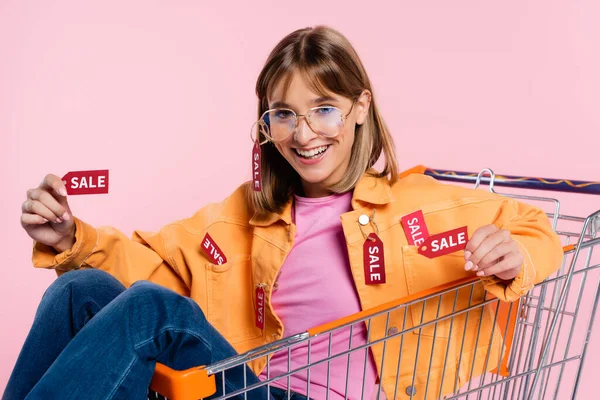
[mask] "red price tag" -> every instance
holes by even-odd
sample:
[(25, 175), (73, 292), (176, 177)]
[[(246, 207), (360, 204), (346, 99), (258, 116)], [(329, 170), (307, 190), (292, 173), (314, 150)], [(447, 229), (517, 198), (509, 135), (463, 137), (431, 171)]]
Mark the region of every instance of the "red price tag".
[(428, 238), (423, 245), (420, 246), (418, 250), (419, 254), (423, 255), (431, 259), (465, 249), (468, 240), (467, 233), (467, 226), (462, 227), (438, 234), (433, 235)]
[(255, 308), (256, 308), (255, 312), (256, 316), (255, 323), (258, 328), (262, 330), (264, 329), (264, 315), (265, 295), (265, 291), (263, 286), (259, 285), (256, 289)]
[(219, 247), (207, 232), (202, 243), (202, 248), (204, 252), (214, 264), (221, 265), (227, 262), (227, 259)]
[(108, 193), (109, 177), (109, 170), (92, 170), (88, 171), (73, 171), (68, 173), (61, 179), (66, 182), (67, 195), (94, 194), (104, 194)]
[(429, 235), (428, 228), (427, 228), (422, 210), (418, 210), (405, 216), (401, 218), (401, 222), (407, 238), (410, 245), (421, 245), (428, 239)]
[(260, 145), (256, 142), (254, 143), (252, 154), (252, 161), (253, 181), (253, 185), (254, 191), (262, 191), (261, 168), (261, 152)]
[(384, 252), (383, 243), (375, 233), (370, 233), (363, 246), (364, 271), (365, 275), (365, 282), (367, 285), (378, 284), (382, 284), (386, 283), (386, 279), (384, 257)]

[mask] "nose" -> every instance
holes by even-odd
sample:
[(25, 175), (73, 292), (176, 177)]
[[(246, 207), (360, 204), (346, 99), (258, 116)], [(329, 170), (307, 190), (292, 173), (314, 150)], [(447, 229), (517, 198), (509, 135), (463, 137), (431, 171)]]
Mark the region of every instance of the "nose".
[(309, 124), (305, 116), (300, 116), (297, 125), (294, 130), (293, 135), (294, 141), (300, 145), (305, 145), (317, 135), (312, 129)]

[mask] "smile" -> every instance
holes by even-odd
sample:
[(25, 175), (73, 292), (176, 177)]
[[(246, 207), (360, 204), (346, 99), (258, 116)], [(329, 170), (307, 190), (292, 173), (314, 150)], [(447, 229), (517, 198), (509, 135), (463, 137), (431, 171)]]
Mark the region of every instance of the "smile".
[(306, 150), (294, 149), (295, 153), (299, 156), (306, 159), (313, 159), (318, 157), (322, 154), (328, 149), (329, 145), (324, 145), (326, 146), (321, 146), (310, 150)]

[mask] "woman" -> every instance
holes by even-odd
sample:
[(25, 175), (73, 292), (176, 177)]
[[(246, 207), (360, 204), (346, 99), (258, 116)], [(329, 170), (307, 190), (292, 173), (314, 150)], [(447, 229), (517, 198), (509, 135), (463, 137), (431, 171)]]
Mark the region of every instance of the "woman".
[[(562, 256), (561, 245), (542, 210), (485, 192), (444, 185), (416, 173), (399, 180), (393, 141), (378, 110), (368, 76), (352, 45), (338, 32), (325, 26), (298, 30), (285, 37), (272, 51), (256, 83), (259, 106), (252, 181), (244, 184), (223, 202), (206, 206), (187, 219), (168, 224), (157, 233), (135, 232), (131, 240), (111, 227), (95, 228), (70, 214), (64, 183), (56, 175), (48, 175), (39, 187), (28, 191), (22, 212), (22, 226), (34, 240), (33, 262), (36, 267), (55, 269), (59, 276), (44, 296), (5, 393), (5, 398), (144, 398), (157, 361), (179, 370), (209, 363), (303, 331), (308, 328), (414, 292), (472, 274), (479, 275), (487, 291), (507, 302), (516, 300), (559, 267)], [(427, 367), (404, 357), (401, 372), (397, 375), (398, 354), (391, 346), (385, 361), (380, 347), (372, 347), (363, 376), (364, 355), (351, 358), (349, 377), (344, 359), (333, 361), (331, 369), (344, 372), (328, 376), (325, 369), (311, 369), (310, 398), (325, 398), (328, 379), (331, 398), (343, 398), (348, 380), (348, 398), (360, 398), (363, 380), (367, 399), (378, 378), (388, 398), (392, 398), (398, 386), (417, 379), (411, 390), (421, 396)], [(428, 230), (433, 235), (466, 226), (461, 251), (430, 259), (418, 253)], [(491, 336), (489, 348), (464, 349), (463, 356), (467, 363), (486, 353), (497, 356), (501, 345), (490, 326), (480, 334)], [(443, 327), (433, 332), (423, 328), (414, 339), (454, 341), (454, 337)], [(265, 378), (265, 359), (249, 363), (248, 384)], [(243, 386), (243, 371), (239, 369), (225, 376), (227, 392)], [(270, 377), (287, 370), (287, 355), (275, 355), (271, 360)], [(306, 374), (291, 378), (291, 388), (300, 399), (306, 392)], [(365, 242), (383, 258), (377, 265), (364, 265)], [(453, 390), (440, 383), (441, 368), (435, 367), (428, 377), (430, 385), (439, 384), (442, 393)], [(462, 381), (469, 378), (457, 365), (449, 365), (445, 373)], [(386, 336), (385, 326), (375, 321), (371, 329), (371, 339)], [(353, 330), (353, 344), (366, 343), (365, 327)], [(285, 382), (274, 382), (271, 395), (278, 398), (285, 396)], [(313, 352), (320, 358), (327, 352), (324, 342), (313, 341)], [(381, 173), (371, 169), (383, 153), (386, 159)], [(388, 326), (398, 327), (403, 316), (393, 315)], [(348, 330), (332, 346), (346, 346)], [(298, 349), (293, 359), (306, 358), (306, 349)], [(418, 324), (418, 312), (413, 309), (409, 324)], [(401, 385), (397, 398), (407, 398), (410, 394)], [(267, 398), (265, 388), (249, 394)], [(422, 315), (430, 316), (430, 306)]]

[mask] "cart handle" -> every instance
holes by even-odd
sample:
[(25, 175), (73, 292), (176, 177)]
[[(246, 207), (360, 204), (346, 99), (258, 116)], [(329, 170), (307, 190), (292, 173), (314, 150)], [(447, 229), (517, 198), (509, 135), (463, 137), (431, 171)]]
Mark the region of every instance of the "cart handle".
[[(491, 173), (494, 185), (518, 188), (550, 191), (567, 192), (600, 195), (600, 181), (585, 181), (562, 179), (543, 178), (503, 175), (495, 175), (489, 170), (483, 170)], [(466, 183), (489, 182), (491, 177), (482, 176), (483, 172), (479, 173), (434, 169), (420, 165), (403, 172), (400, 176), (402, 178), (413, 173), (418, 173), (430, 176), (439, 180)]]

